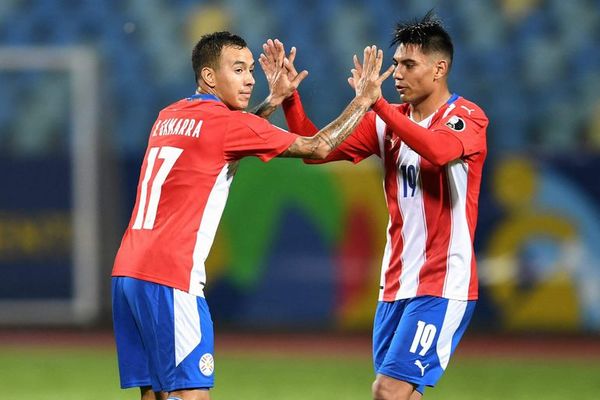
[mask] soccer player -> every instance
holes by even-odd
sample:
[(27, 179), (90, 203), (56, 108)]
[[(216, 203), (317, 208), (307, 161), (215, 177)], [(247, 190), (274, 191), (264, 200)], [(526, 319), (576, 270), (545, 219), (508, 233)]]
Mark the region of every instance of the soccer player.
[[(447, 79), (453, 60), (453, 46), (450, 36), (430, 11), (422, 20), (398, 24), (391, 44), (397, 46), (393, 57), (395, 85), (403, 104), (392, 105), (380, 97), (347, 140), (323, 160), (308, 162), (313, 163), (347, 160), (357, 163), (372, 155), (380, 156), (383, 167), (385, 196), (389, 212), (387, 240), (382, 263), (379, 299), (374, 320), (373, 353), (376, 376), (372, 389), (373, 399), (420, 399), (426, 386), (434, 386), (443, 373), (472, 316), (478, 292), (475, 256), (473, 246), (482, 169), (486, 154), (486, 130), (489, 121), (479, 106), (449, 91)], [(266, 73), (272, 91), (269, 106), (274, 108), (283, 97), (283, 107), (290, 130), (306, 136), (318, 131), (305, 114), (297, 91), (298, 75), (293, 63), (296, 53), (294, 47), (286, 59), (282, 42), (269, 40), (263, 47), (264, 52), (259, 59)], [(356, 77), (364, 68), (356, 58), (349, 84), (355, 88)], [(287, 74), (285, 79), (272, 80), (280, 68)]]
[(339, 117), (312, 137), (301, 137), (278, 128), (258, 116), (241, 111), (247, 107), (254, 84), (254, 59), (244, 40), (228, 32), (218, 32), (202, 37), (193, 50), (192, 61), (197, 87), (196, 94), (170, 105), (161, 111), (149, 134), (148, 146), (142, 165), (136, 200), (131, 219), (116, 257), (112, 274), (113, 318), (121, 384), (121, 388), (140, 387), (142, 399), (207, 400), (214, 380), (213, 339), (213, 324), (203, 292), (206, 281), (205, 261), (209, 253), (228, 195), (238, 161), (245, 156), (256, 156), (265, 162), (277, 156), (288, 157), (325, 158), (348, 136), (380, 94), (381, 83), (392, 73), (391, 69), (379, 76), (383, 54), (373, 46), (364, 49), (364, 68), (357, 76), (356, 95)]

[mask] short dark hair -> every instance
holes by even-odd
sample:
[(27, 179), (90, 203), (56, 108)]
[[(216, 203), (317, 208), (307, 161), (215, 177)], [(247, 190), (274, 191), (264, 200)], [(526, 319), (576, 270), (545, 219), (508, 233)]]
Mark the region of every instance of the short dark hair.
[(230, 46), (241, 49), (247, 47), (245, 40), (238, 36), (227, 31), (222, 31), (204, 35), (203, 35), (192, 51), (192, 65), (195, 75), (196, 83), (200, 82), (199, 81), (201, 69), (208, 66), (217, 70), (220, 55), (223, 47)]
[(432, 9), (419, 21), (418, 19), (397, 23), (391, 45), (392, 46), (403, 44), (410, 44), (419, 46), (424, 54), (429, 54), (433, 52), (440, 52), (448, 56), (450, 65), (452, 64), (454, 47), (450, 36), (444, 27), (441, 20), (437, 17)]

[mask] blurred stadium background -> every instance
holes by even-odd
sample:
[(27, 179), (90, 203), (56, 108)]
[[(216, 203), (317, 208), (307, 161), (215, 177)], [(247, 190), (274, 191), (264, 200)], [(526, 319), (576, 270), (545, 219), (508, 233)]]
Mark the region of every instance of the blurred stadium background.
[[(11, 352), (21, 336), (25, 347), (37, 342), (23, 332), (42, 332), (36, 338), (68, 328), (81, 335), (110, 330), (109, 269), (130, 213), (149, 128), (160, 108), (194, 92), (190, 50), (202, 34), (226, 29), (244, 36), (256, 59), (266, 38), (277, 38), (298, 48), (297, 66), (311, 72), (300, 88), (309, 115), (321, 127), (336, 116), (353, 95), (346, 82), (352, 55), (370, 43), (378, 44), (391, 59), (390, 38), (396, 20), (418, 17), (434, 6), (454, 38), (456, 50), (450, 88), (481, 105), (491, 119), (488, 134), (489, 155), (482, 188), (476, 245), (481, 283), (481, 298), (468, 336), (499, 338), (525, 336), (530, 344), (552, 335), (548, 348), (582, 343), (575, 355), (588, 352), (595, 367), (599, 368), (600, 296), (600, 0), (448, 0), (252, 1), (142, 0), (3, 0), (0, 4), (0, 312), (0, 359), (12, 364)], [(209, 279), (207, 297), (218, 331), (256, 336), (290, 332), (321, 333), (368, 338), (375, 304), (387, 218), (378, 163), (369, 159), (358, 167), (346, 164), (310, 167), (293, 160), (276, 160), (266, 165), (250, 158), (242, 162), (208, 264)], [(268, 88), (258, 67), (253, 104), (265, 98)], [(390, 80), (383, 93), (391, 102), (398, 99)], [(370, 378), (368, 345), (361, 363)], [(280, 111), (271, 121), (286, 127)], [(5, 373), (5, 383), (19, 380)]]

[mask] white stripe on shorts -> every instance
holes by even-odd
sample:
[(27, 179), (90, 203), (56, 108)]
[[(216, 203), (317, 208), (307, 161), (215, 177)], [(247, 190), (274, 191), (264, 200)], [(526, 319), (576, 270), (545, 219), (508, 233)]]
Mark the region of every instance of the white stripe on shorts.
[(444, 319), (437, 344), (436, 350), (440, 363), (441, 368), (445, 370), (448, 364), (451, 355), (452, 347), (452, 341), (455, 333), (459, 327), (464, 316), (468, 302), (467, 301), (448, 299), (448, 307)]
[(175, 357), (176, 367), (201, 343), (201, 334), (200, 317), (198, 309), (197, 300), (196, 296), (177, 289), (173, 289), (174, 299), (174, 321)]

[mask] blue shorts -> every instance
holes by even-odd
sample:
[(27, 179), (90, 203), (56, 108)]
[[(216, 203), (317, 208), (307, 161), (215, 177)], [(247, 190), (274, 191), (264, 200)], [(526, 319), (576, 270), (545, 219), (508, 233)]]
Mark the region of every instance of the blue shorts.
[(473, 314), (476, 301), (459, 301), (430, 296), (424, 296), (391, 302), (378, 302), (374, 323), (373, 340), (373, 355), (375, 372), (380, 374), (411, 383), (422, 394), (426, 386), (434, 386), (440, 378), (446, 368), (450, 358), (463, 335)]
[(151, 386), (153, 391), (169, 392), (182, 389), (208, 389), (214, 386), (214, 341), (212, 320), (205, 299), (163, 285), (128, 277), (112, 277), (113, 321), (119, 368), (121, 388)]

